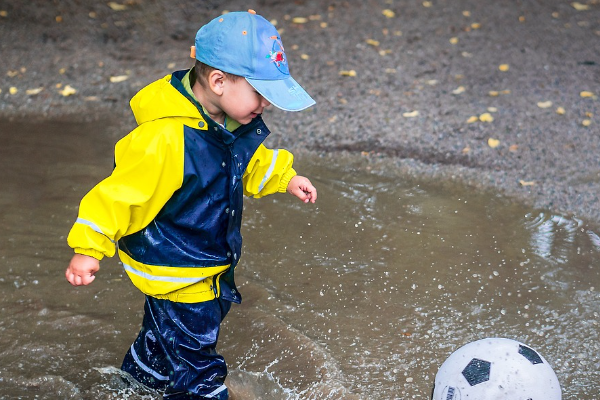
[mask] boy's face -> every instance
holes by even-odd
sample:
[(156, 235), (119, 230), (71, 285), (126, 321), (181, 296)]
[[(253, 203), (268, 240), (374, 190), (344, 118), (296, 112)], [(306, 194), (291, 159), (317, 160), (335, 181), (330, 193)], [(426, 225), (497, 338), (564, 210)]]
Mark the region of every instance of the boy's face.
[(221, 109), (231, 118), (242, 124), (247, 124), (258, 115), (262, 114), (263, 110), (271, 104), (262, 96), (243, 78), (239, 78), (235, 80), (226, 78), (226, 80), (220, 102)]

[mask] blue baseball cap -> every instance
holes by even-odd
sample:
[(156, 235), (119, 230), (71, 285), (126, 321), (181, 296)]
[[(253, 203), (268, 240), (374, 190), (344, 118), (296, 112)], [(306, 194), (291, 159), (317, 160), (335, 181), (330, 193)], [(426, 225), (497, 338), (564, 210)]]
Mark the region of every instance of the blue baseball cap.
[(274, 26), (262, 16), (256, 14), (252, 9), (247, 12), (231, 12), (216, 18), (199, 29), (195, 38), (195, 56), (197, 60), (207, 65), (225, 72), (243, 77), (267, 100), (276, 107), (288, 111), (299, 111), (316, 104), (309, 94), (290, 76), (288, 62), (279, 34)]

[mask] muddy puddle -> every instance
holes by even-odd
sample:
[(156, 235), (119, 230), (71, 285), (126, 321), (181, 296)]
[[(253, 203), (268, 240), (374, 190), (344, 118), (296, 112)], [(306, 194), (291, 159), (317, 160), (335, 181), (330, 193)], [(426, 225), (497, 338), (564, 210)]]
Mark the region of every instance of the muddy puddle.
[[(584, 221), (524, 207), (492, 194), (484, 194), (456, 185), (409, 181), (391, 171), (381, 174), (368, 170), (362, 161), (299, 158), (298, 167), (319, 189), (319, 203), (307, 206), (286, 195), (246, 201), (244, 220), (244, 253), (237, 277), (244, 300), (226, 319), (219, 347), (230, 365), (229, 385), (237, 400), (348, 399), (429, 399), (437, 368), (451, 352), (463, 344), (484, 337), (509, 337), (529, 344), (551, 362), (563, 387), (563, 399), (596, 400), (599, 394), (600, 231)], [(89, 287), (73, 289), (65, 280), (63, 273), (71, 254), (65, 240), (83, 194), (110, 171), (117, 132), (104, 124), (34, 124), (2, 122), (0, 130), (0, 399), (159, 399), (158, 395), (124, 388), (117, 370), (123, 355), (137, 333), (142, 316), (143, 296), (130, 284), (116, 258), (105, 260), (95, 282)]]

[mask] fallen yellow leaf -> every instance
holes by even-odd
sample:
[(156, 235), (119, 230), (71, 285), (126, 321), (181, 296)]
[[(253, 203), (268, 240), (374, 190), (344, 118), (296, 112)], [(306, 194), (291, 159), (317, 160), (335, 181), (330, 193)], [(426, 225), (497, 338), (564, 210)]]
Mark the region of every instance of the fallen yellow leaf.
[(378, 52), (381, 56), (385, 56), (392, 53), (392, 51), (390, 50), (379, 50)]
[(3, 10), (0, 10), (0, 17), (7, 17), (8, 14), (7, 11)]
[(489, 91), (489, 96), (494, 97), (495, 97), (499, 96), (499, 92), (497, 91)]
[(452, 44), (457, 44), (459, 40), (457, 37), (453, 37), (449, 39), (449, 42)]
[(503, 95), (505, 94), (509, 94), (511, 93), (510, 90), (503, 90), (499, 93)]
[(12, 95), (16, 94), (18, 91), (19, 90), (15, 87), (10, 87), (9, 92)]
[(39, 88), (30, 89), (26, 90), (26, 94), (29, 95), (34, 95), (38, 94), (44, 89), (43, 87), (39, 87)]
[(382, 12), (383, 15), (388, 18), (392, 18), (395, 17), (395, 12), (389, 9), (384, 9)]
[(129, 77), (128, 75), (122, 75), (118, 76), (111, 76), (110, 78), (110, 82), (115, 83), (121, 82), (126, 80), (130, 78)]
[(376, 40), (372, 39), (367, 39), (366, 42), (368, 44), (376, 47), (380, 45), (380, 42)]
[(419, 111), (417, 110), (410, 112), (406, 112), (401, 115), (406, 118), (410, 118), (417, 117), (419, 115)]
[(537, 105), (538, 107), (543, 109), (548, 108), (550, 108), (552, 105), (553, 104), (552, 101), (547, 101), (543, 102), (538, 102)]
[(525, 22), (525, 20), (526, 20), (524, 16), (519, 16), (519, 22)]
[(491, 113), (496, 112), (498, 111), (496, 107), (488, 107), (487, 110)]
[(305, 54), (301, 54), (300, 58), (304, 60), (308, 60), (310, 58), (309, 55)]
[(492, 138), (489, 138), (488, 141), (488, 146), (491, 148), (497, 148), (500, 143), (500, 141), (496, 139)]
[(425, 1), (422, 3), (424, 7), (428, 8), (432, 7), (432, 2), (430, 1)]
[(494, 119), (490, 113), (484, 113), (479, 116), (479, 120), (483, 122), (493, 122), (494, 120)]
[(504, 72), (508, 71), (510, 67), (509, 64), (502, 64), (499, 66), (499, 70), (503, 72)]
[(339, 75), (343, 76), (347, 76), (354, 77), (356, 76), (356, 71), (354, 70), (341, 70), (339, 73)]
[(293, 23), (300, 24), (304, 24), (308, 22), (308, 19), (304, 17), (294, 17), (292, 20)]
[(565, 110), (564, 108), (559, 106), (558, 108), (557, 106), (556, 113), (560, 115), (564, 115), (565, 114)]
[(314, 14), (316, 15), (310, 15), (309, 18), (311, 21), (321, 20), (322, 18), (322, 16), (318, 14)]
[(84, 98), (84, 101), (98, 101), (99, 99), (99, 97), (95, 96), (88, 96)]
[(62, 91), (60, 91), (60, 94), (66, 97), (67, 97), (76, 93), (77, 92), (74, 88), (69, 85), (66, 85)]
[(320, 25), (321, 28), (326, 28), (328, 27), (328, 23), (326, 22), (321, 22)]
[(587, 4), (583, 4), (578, 2), (574, 2), (570, 4), (572, 5), (572, 7), (576, 9), (578, 11), (582, 11), (589, 10), (589, 6)]
[(519, 180), (520, 185), (523, 186), (531, 186), (535, 185), (535, 182), (533, 181), (529, 181)]
[(62, 16), (58, 15), (60, 16), (56, 16), (55, 19), (55, 20), (57, 23), (61, 23), (63, 20)]
[(386, 68), (385, 71), (385, 73), (392, 74), (397, 72), (398, 71), (394, 68)]
[(113, 11), (123, 11), (127, 9), (127, 6), (125, 5), (114, 2), (109, 2), (108, 5)]
[(509, 151), (514, 152), (516, 152), (518, 149), (518, 145), (513, 144), (513, 146), (512, 144), (509, 148)]
[(582, 121), (582, 125), (586, 127), (587, 127), (591, 125), (591, 121), (590, 119), (586, 119)]
[(587, 91), (583, 91), (579, 93), (582, 98), (587, 98), (592, 97), (595, 95), (591, 92)]
[(479, 29), (481, 26), (481, 24), (479, 23), (472, 23), (471, 26), (472, 29)]
[(476, 116), (472, 116), (465, 122), (469, 123), (473, 123), (478, 121), (480, 119)]
[(465, 154), (469, 153), (471, 149), (469, 146), (467, 146), (463, 148), (462, 153)]
[(452, 91), (452, 93), (457, 95), (465, 92), (465, 90), (464, 86), (459, 86), (458, 88)]
[(472, 16), (471, 15), (471, 12), (469, 11), (464, 11), (462, 12), (463, 16), (468, 17)]
[(11, 78), (17, 76), (19, 72), (16, 70), (9, 70), (6, 75)]

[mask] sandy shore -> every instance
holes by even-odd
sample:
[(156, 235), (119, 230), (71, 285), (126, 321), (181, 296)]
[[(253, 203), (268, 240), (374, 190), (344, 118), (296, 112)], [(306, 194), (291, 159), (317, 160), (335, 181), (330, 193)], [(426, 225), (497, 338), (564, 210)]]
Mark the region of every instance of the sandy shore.
[(144, 85), (174, 70), (191, 67), (188, 51), (198, 27), (222, 12), (253, 8), (270, 20), (274, 20), (282, 35), (293, 76), (317, 99), (317, 106), (296, 114), (270, 109), (264, 116), (276, 136), (269, 144), (314, 153), (342, 152), (371, 160), (391, 158), (403, 174), (465, 183), (479, 189), (491, 189), (533, 206), (569, 214), (596, 223), (600, 222), (600, 101), (600, 1), (590, 0), (574, 3), (559, 0), (494, 2), (490, 0), (432, 1), (385, 0), (377, 1), (203, 1), (125, 0), (112, 3), (69, 0), (29, 2), (0, 1), (0, 52), (3, 63), (0, 75), (0, 119), (114, 121), (125, 132), (134, 125), (127, 101)]

